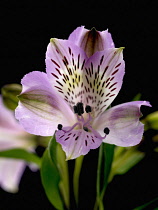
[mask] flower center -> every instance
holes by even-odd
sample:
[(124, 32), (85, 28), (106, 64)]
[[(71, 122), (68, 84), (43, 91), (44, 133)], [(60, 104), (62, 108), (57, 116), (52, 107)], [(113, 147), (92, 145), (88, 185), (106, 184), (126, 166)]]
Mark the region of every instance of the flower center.
[(79, 102), (78, 104), (73, 107), (74, 111), (74, 112), (77, 116), (77, 120), (79, 120), (68, 130), (64, 130), (62, 125), (60, 124), (58, 124), (58, 130), (62, 130), (65, 133), (71, 132), (74, 128), (78, 126), (80, 128), (78, 129), (83, 129), (84, 131), (93, 133), (95, 136), (101, 140), (105, 139), (106, 135), (108, 135), (110, 131), (109, 128), (105, 127), (104, 130), (105, 135), (102, 137), (97, 131), (92, 128), (91, 124), (93, 119), (90, 113), (92, 112), (92, 110), (91, 106), (87, 105), (86, 104), (85, 111), (88, 115), (88, 117), (86, 120), (83, 116), (84, 112), (84, 107), (83, 103)]

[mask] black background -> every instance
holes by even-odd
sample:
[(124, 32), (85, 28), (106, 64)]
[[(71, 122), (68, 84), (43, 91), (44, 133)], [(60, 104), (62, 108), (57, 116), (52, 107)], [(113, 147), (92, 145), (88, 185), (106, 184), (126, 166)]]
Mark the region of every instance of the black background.
[[(0, 15), (0, 48), (1, 52), (0, 59), (0, 87), (6, 84), (13, 83), (20, 83), (21, 78), (27, 73), (36, 70), (41, 71), (45, 71), (45, 52), (50, 39), (54, 37), (63, 39), (67, 39), (70, 33), (77, 27), (83, 25), (90, 30), (94, 26), (99, 32), (108, 28), (112, 35), (116, 47), (125, 47), (124, 54), (126, 69), (123, 86), (113, 105), (130, 101), (138, 93), (142, 94), (142, 100), (150, 101), (153, 107), (151, 108), (143, 107), (142, 112), (146, 115), (158, 109), (158, 78), (157, 74), (158, 68), (158, 51), (158, 33), (157, 29), (158, 25), (158, 8), (156, 0), (114, 0), (108, 1), (104, 0), (100, 1), (66, 1), (61, 0), (55, 1), (39, 1), (22, 1), (0, 0), (0, 6), (1, 10)], [(147, 154), (144, 160), (142, 161), (125, 175), (115, 177), (112, 183), (108, 187), (105, 199), (105, 209), (110, 210), (116, 209), (123, 210), (129, 210), (154, 198), (158, 195), (158, 186), (157, 182), (158, 174), (158, 155), (153, 152), (153, 145), (151, 141), (151, 136), (156, 133), (150, 130), (146, 134), (146, 142), (143, 147)], [(17, 210), (28, 209), (49, 210), (53, 209), (46, 197), (41, 184), (39, 172), (33, 173), (27, 168), (22, 178), (18, 194), (9, 194), (0, 189), (0, 210)], [(94, 203), (94, 194), (96, 170), (96, 159), (98, 154), (98, 150), (90, 152), (85, 158), (81, 178), (81, 183), (80, 210), (91, 210)], [(70, 168), (72, 169), (74, 161), (70, 161)], [(155, 205), (150, 205), (149, 209), (154, 209)], [(75, 210), (74, 206), (71, 210)]]

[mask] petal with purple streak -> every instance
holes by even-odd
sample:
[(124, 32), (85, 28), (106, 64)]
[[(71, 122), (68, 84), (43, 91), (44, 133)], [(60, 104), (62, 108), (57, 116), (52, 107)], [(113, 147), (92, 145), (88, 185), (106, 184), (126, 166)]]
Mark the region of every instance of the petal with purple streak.
[(93, 125), (98, 132), (102, 135), (105, 127), (108, 127), (110, 131), (109, 135), (107, 135), (105, 140), (102, 140), (105, 142), (111, 144), (116, 144), (114, 145), (125, 147), (137, 145), (141, 141), (144, 129), (144, 125), (139, 121), (139, 119), (142, 115), (140, 111), (140, 108), (142, 105), (147, 106), (151, 106), (149, 102), (143, 101), (133, 101), (135, 102), (130, 102), (115, 106), (106, 111), (99, 117), (94, 121)]
[(82, 100), (83, 79), (82, 77), (85, 61), (86, 63), (87, 57), (85, 53), (82, 49), (75, 45), (71, 42), (66, 40), (52, 39), (50, 44), (48, 46), (46, 54), (46, 70), (51, 84), (54, 89), (70, 106), (74, 106), (77, 102), (81, 102)]
[(74, 123), (75, 117), (73, 113), (70, 108), (62, 98), (58, 96), (49, 83), (48, 79), (46, 74), (41, 72), (32, 72), (23, 77), (22, 83), (24, 88), (21, 95), (19, 96), (20, 101), (15, 113), (17, 118), (26, 131), (33, 134), (45, 136), (49, 136), (53, 135), (58, 124), (61, 123), (64, 125), (70, 125)]
[(102, 113), (110, 105), (120, 91), (122, 85), (124, 73), (124, 63), (122, 51), (122, 48), (111, 48), (100, 52), (96, 52), (93, 56), (90, 57), (85, 65), (85, 69), (83, 77), (83, 81), (85, 94), (85, 99), (84, 103), (92, 106), (94, 114), (94, 117), (96, 117)]
[[(62, 145), (62, 149), (65, 151), (67, 159), (73, 159), (78, 157), (82, 155), (86, 155), (90, 150), (91, 149), (95, 149), (99, 147), (101, 145), (102, 141), (95, 135), (93, 133), (87, 132), (81, 129), (76, 130), (72, 130), (66, 133), (63, 131), (67, 131), (71, 128), (69, 127), (63, 127), (63, 130), (58, 130), (55, 135), (56, 137), (56, 141)], [(97, 132), (96, 133), (97, 135)]]

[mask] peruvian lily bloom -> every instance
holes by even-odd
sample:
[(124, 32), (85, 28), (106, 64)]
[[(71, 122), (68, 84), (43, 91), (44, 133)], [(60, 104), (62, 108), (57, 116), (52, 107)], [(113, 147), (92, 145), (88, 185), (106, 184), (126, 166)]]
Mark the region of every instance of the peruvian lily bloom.
[[(33, 150), (34, 145), (33, 144), (32, 137), (33, 135), (26, 133), (23, 128), (19, 124), (15, 118), (14, 113), (6, 108), (3, 104), (1, 96), (0, 97), (0, 151), (9, 150), (9, 149), (18, 148), (23, 148), (29, 150)], [(18, 190), (18, 186), (22, 175), (24, 171), (26, 166), (26, 162), (22, 160), (19, 160), (7, 158), (0, 158), (0, 186), (6, 191), (11, 192), (15, 192)]]
[(123, 48), (114, 48), (114, 44), (110, 34), (107, 30), (102, 32), (97, 31), (94, 29), (88, 30), (83, 27), (79, 27), (70, 35), (68, 40), (55, 39), (51, 39), (46, 52), (46, 73), (36, 71), (25, 75), (22, 81), (23, 90), (19, 97), (20, 101), (16, 111), (16, 117), (27, 132), (38, 135), (47, 136), (52, 136), (55, 131), (56, 141), (60, 143), (66, 154), (67, 159), (73, 159), (86, 154), (92, 149), (96, 149), (104, 142), (124, 147), (136, 145), (140, 142), (143, 134), (144, 126), (139, 120), (141, 114), (140, 109), (141, 105), (150, 106), (149, 102), (143, 101), (130, 102), (107, 109), (111, 104), (119, 92), (121, 87), (124, 74), (124, 62), (122, 52)]

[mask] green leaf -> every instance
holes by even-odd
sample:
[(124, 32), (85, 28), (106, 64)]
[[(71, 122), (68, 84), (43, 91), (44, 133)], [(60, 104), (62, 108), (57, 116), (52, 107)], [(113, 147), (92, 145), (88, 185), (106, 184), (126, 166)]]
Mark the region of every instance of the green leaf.
[(64, 200), (66, 206), (68, 209), (70, 204), (69, 201), (69, 180), (68, 165), (68, 161), (66, 161), (66, 159), (65, 152), (62, 150), (61, 145), (56, 142), (55, 136), (53, 136), (50, 141), (49, 144), (48, 148), (51, 159), (53, 163), (56, 167), (59, 173), (60, 177), (60, 181), (59, 186), (60, 184), (60, 190)]
[(116, 174), (121, 174), (119, 175), (126, 173), (128, 171), (139, 162), (142, 160), (145, 155), (144, 153), (137, 150), (137, 146), (129, 148), (120, 147), (117, 147), (115, 153), (113, 162), (109, 178), (109, 182), (111, 181)]
[(141, 93), (138, 93), (133, 99), (132, 101), (139, 101), (141, 98)]
[(59, 210), (64, 210), (62, 199), (60, 194), (59, 187), (60, 177), (59, 172), (54, 162), (52, 162), (48, 149), (46, 149), (42, 158), (41, 173), (41, 177), (43, 186), (45, 190), (45, 192), (49, 200), (54, 207)]
[(55, 135), (50, 139), (50, 141), (48, 147), (48, 152), (49, 150), (50, 157), (55, 166), (57, 166), (57, 147), (58, 143), (56, 142)]
[(2, 151), (0, 151), (0, 157), (10, 158), (21, 159), (27, 161), (27, 162), (31, 162), (37, 164), (40, 168), (41, 163), (41, 159), (34, 153), (32, 153), (24, 149), (18, 148), (14, 149), (13, 149)]
[[(143, 210), (145, 208), (150, 206), (150, 204), (152, 204), (156, 201), (158, 200), (158, 197), (148, 202), (147, 203), (133, 209), (134, 210)], [(158, 209), (158, 207), (156, 208), (153, 209), (156, 210)]]
[(157, 111), (155, 112), (154, 112), (148, 115), (147, 116), (146, 118), (141, 121), (146, 124), (147, 128), (158, 130), (158, 111)]
[(106, 189), (107, 185), (108, 185), (109, 177), (111, 170), (113, 160), (114, 152), (115, 145), (110, 144), (106, 143), (103, 143), (103, 152), (104, 164), (103, 168), (104, 166), (103, 170), (104, 169), (103, 187), (101, 193), (101, 199), (103, 199)]
[(103, 143), (104, 159), (104, 185), (106, 186), (108, 183), (108, 178), (110, 173), (113, 160), (114, 152), (115, 145), (104, 143)]
[(121, 166), (117, 168), (116, 173), (119, 174), (123, 174), (127, 172), (129, 170), (141, 160), (144, 156), (144, 154), (140, 152), (136, 152), (132, 154), (130, 155), (131, 156), (127, 155), (123, 158), (127, 158), (122, 161), (124, 162), (120, 161), (122, 162)]
[(4, 86), (3, 86), (1, 90), (2, 96), (3, 101), (5, 105), (8, 109), (15, 110), (16, 106), (17, 107), (19, 99), (18, 101), (18, 99), (17, 95), (19, 95), (20, 94), (22, 89), (21, 85), (17, 84), (9, 84)]

